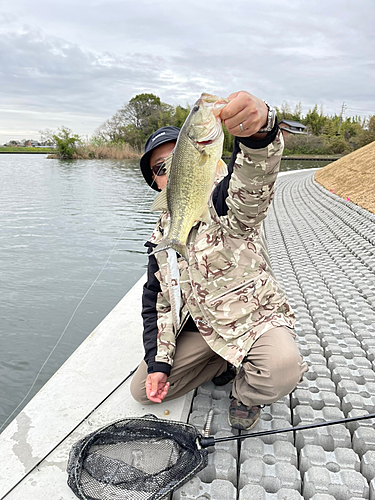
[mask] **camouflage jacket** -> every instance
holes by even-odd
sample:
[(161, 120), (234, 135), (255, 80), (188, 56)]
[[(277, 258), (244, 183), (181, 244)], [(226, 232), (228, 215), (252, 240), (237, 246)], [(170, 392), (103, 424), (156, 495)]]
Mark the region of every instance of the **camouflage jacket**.
[[(226, 215), (218, 216), (211, 199), (210, 206), (211, 223), (198, 222), (193, 226), (188, 239), (188, 264), (182, 257), (178, 262), (182, 300), (180, 313), (181, 325), (179, 331), (174, 330), (168, 284), (168, 268), (166, 251), (155, 254), (157, 265), (154, 269), (159, 286), (156, 296), (157, 340), (153, 355), (147, 359), (147, 338), (144, 342), (149, 371), (162, 371), (169, 374), (172, 365), (177, 337), (190, 313), (202, 335), (212, 350), (236, 366), (240, 364), (256, 339), (268, 329), (278, 326), (294, 327), (294, 317), (284, 293), (280, 288), (271, 269), (266, 242), (263, 233), (262, 222), (266, 216), (274, 194), (274, 186), (279, 169), (283, 147), (282, 135), (279, 131), (274, 140), (266, 147), (259, 149), (251, 149), (242, 144), (236, 157), (228, 187), (227, 208)], [(167, 233), (170, 221), (169, 213), (162, 213), (152, 234), (150, 241), (152, 245), (158, 244)]]

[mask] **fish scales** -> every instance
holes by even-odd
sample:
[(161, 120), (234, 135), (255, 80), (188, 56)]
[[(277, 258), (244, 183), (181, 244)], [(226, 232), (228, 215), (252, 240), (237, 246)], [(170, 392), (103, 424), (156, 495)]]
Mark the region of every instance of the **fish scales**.
[[(180, 138), (173, 161), (167, 193), (167, 198), (168, 206), (171, 216), (171, 227), (168, 235), (168, 239), (186, 243), (187, 238), (193, 224), (200, 218), (207, 208), (207, 204), (215, 178), (216, 172), (217, 159), (214, 155), (200, 152), (194, 146), (185, 133)], [(219, 150), (219, 159), (221, 154)]]
[(226, 174), (226, 164), (221, 160), (224, 136), (221, 123), (220, 112), (228, 101), (208, 94), (202, 94), (192, 109), (181, 130), (174, 150), (166, 162), (167, 164), (168, 182), (164, 192), (159, 194), (153, 205), (153, 210), (169, 210), (171, 217), (171, 222), (168, 234), (155, 249), (153, 253), (173, 248), (187, 260), (186, 242), (190, 231), (196, 220), (208, 220), (208, 203), (216, 177)]

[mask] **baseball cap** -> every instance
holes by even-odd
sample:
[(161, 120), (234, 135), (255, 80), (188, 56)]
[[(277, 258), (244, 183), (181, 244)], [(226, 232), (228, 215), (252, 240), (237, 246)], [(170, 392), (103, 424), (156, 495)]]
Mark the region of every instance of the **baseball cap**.
[(152, 172), (150, 168), (150, 158), (153, 150), (157, 147), (164, 143), (177, 140), (180, 130), (178, 127), (170, 126), (166, 126), (159, 129), (149, 136), (145, 144), (144, 148), (145, 152), (140, 161), (140, 167), (144, 178), (150, 187), (157, 191), (160, 191), (155, 183), (152, 178)]

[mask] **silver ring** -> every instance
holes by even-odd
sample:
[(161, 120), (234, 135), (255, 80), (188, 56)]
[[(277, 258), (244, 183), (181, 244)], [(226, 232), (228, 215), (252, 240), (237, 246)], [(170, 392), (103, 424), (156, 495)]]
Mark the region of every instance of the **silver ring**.
[(244, 129), (242, 123), (239, 124), (239, 125), (241, 132), (244, 132)]

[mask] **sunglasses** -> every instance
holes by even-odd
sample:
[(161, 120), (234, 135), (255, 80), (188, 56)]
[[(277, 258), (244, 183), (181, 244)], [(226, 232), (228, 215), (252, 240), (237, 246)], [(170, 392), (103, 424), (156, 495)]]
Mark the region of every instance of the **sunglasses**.
[(160, 162), (153, 166), (151, 166), (151, 169), (154, 175), (157, 176), (161, 176), (166, 174), (166, 172), (165, 161), (161, 162)]

